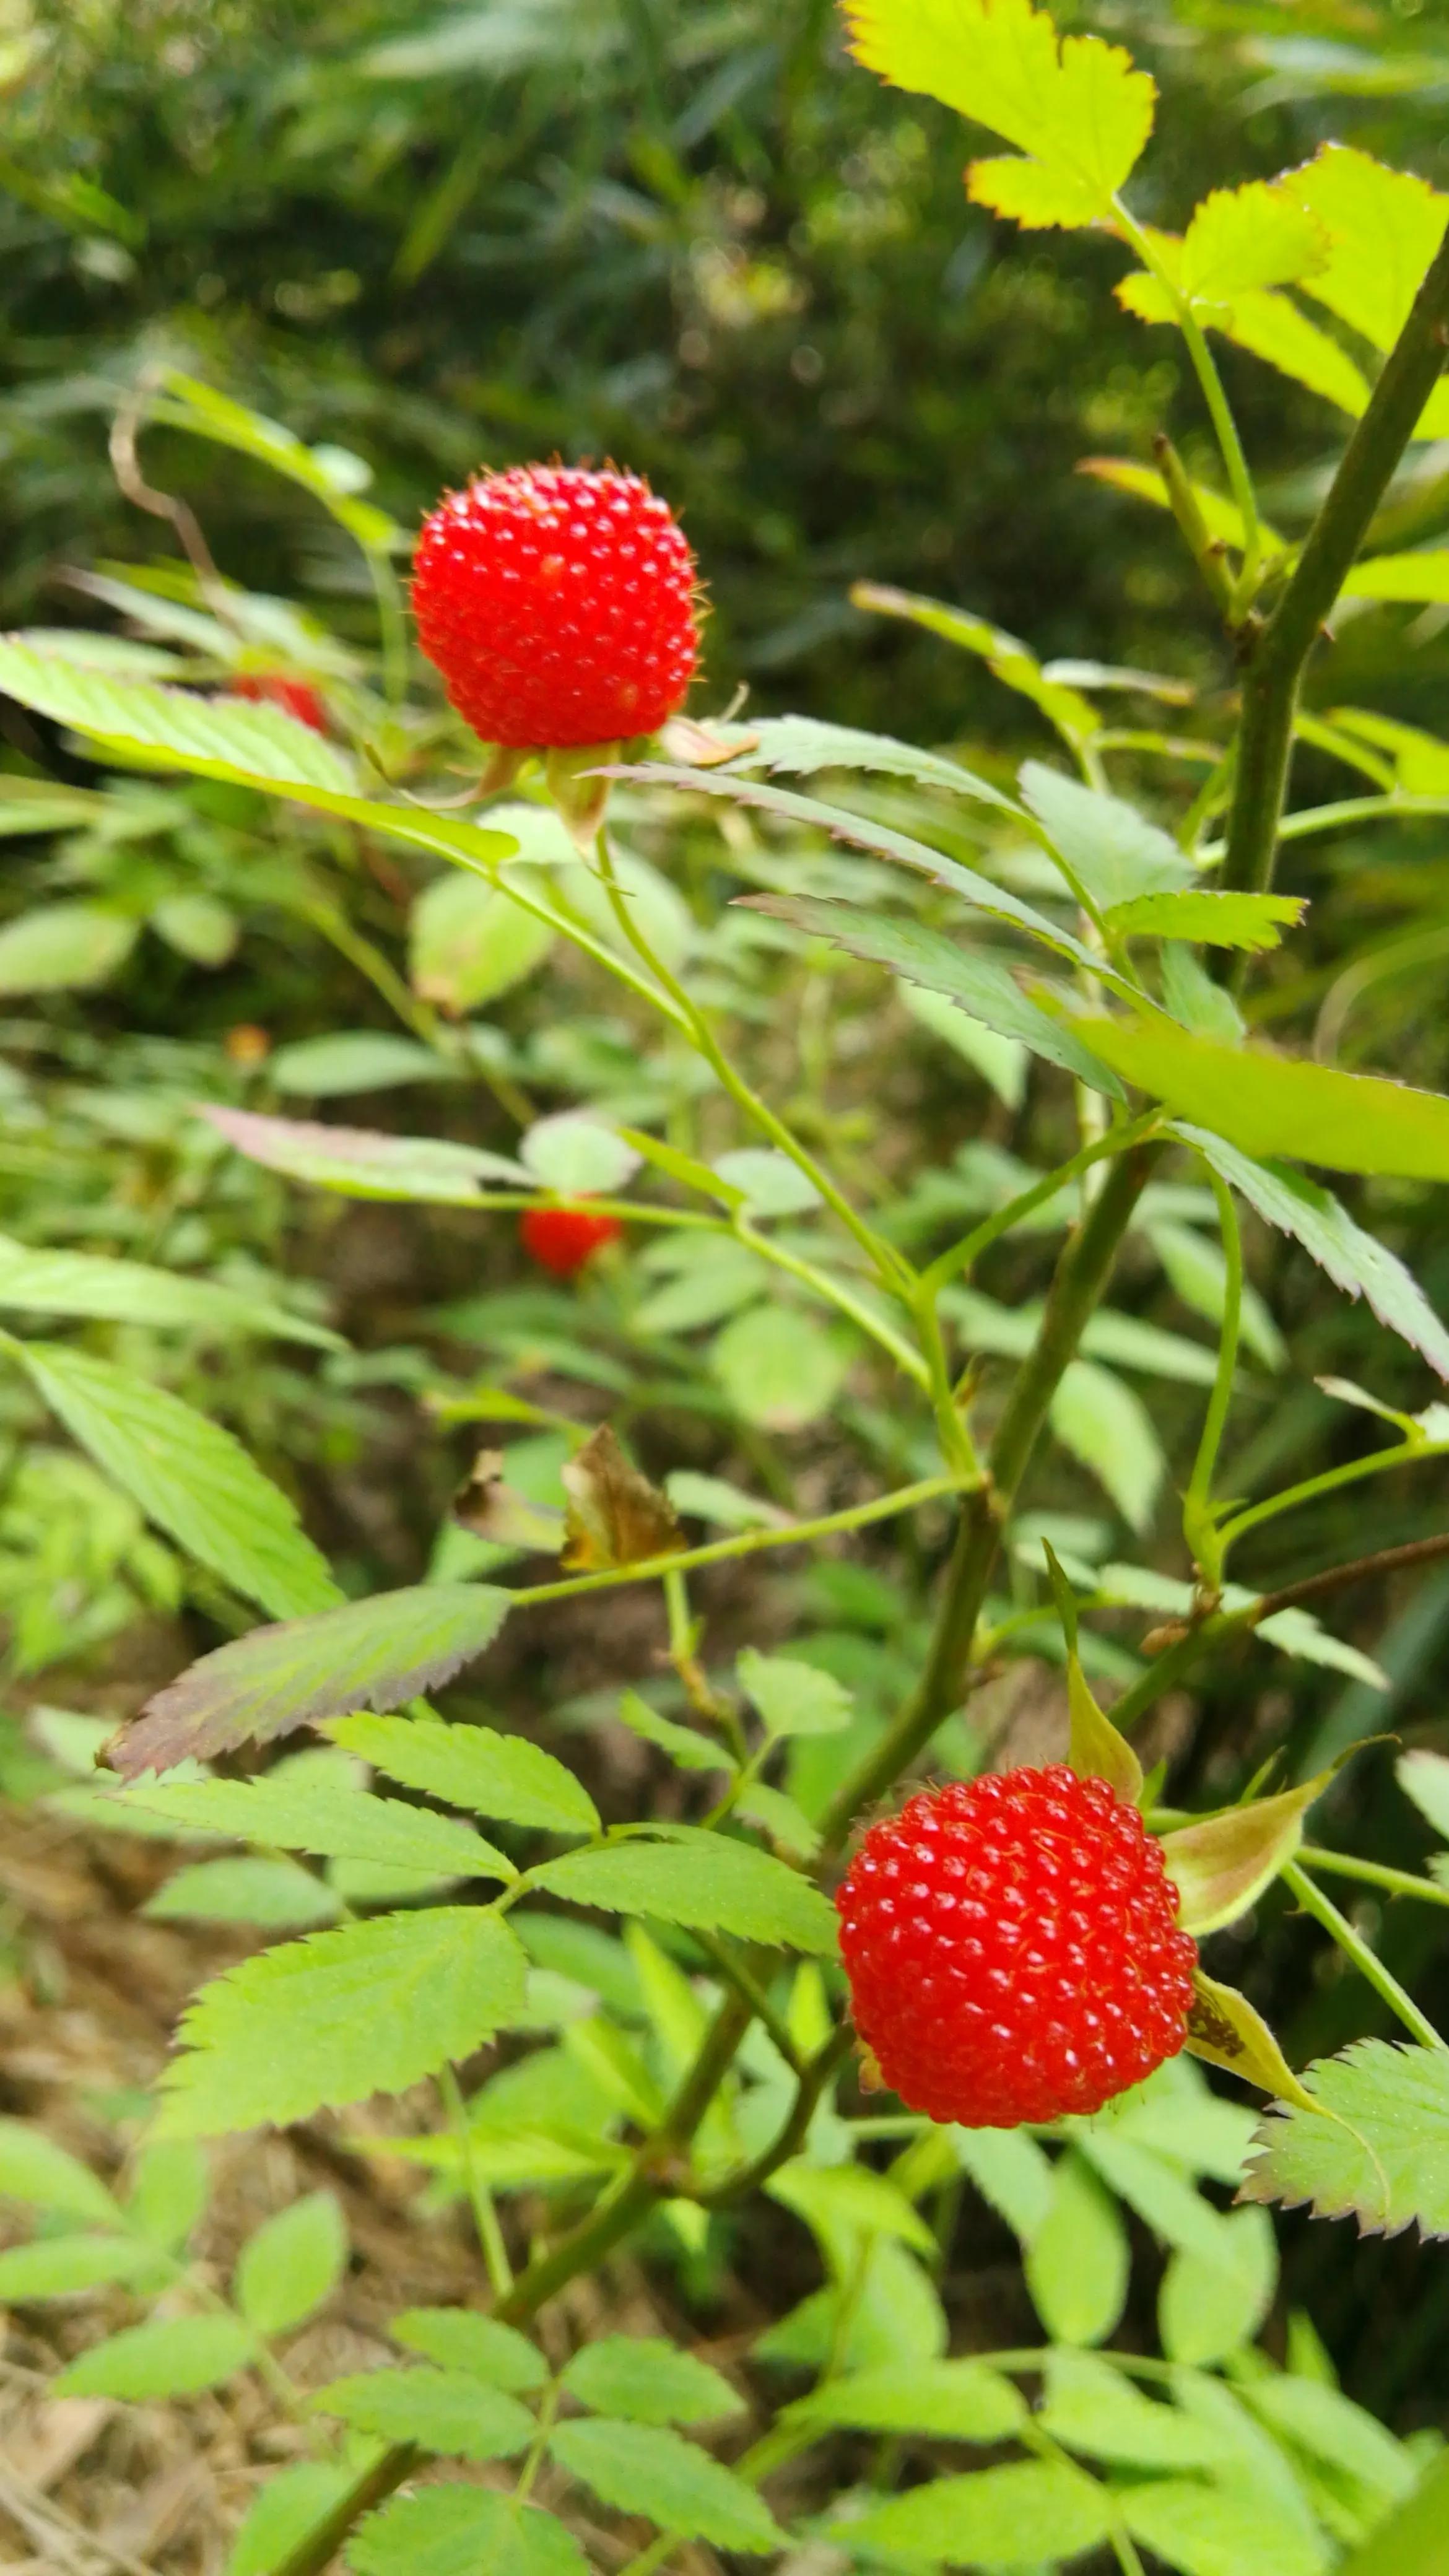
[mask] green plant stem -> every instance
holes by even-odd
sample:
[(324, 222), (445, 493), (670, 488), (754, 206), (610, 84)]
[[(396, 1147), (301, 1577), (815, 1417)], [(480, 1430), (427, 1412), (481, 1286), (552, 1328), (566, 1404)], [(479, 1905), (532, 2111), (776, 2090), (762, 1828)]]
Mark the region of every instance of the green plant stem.
[(1065, 1244), (1049, 1291), (1034, 1349), (1017, 1374), (990, 1450), (986, 1481), (965, 1496), (922, 1680), (875, 1746), (840, 1787), (821, 1822), (826, 1850), (839, 1850), (861, 1808), (885, 1792), (915, 1759), (939, 1724), (959, 1706), (965, 1694), (975, 1633), (1007, 1517), (1064, 1372), (1075, 1353), (1080, 1335), (1100, 1300), (1122, 1239), (1160, 1149), (1141, 1141), (1116, 1158), (1096, 1203)]
[(1305, 1844), (1299, 1847), (1298, 1860), (1303, 1867), (1324, 1874), (1342, 1876), (1396, 1896), (1411, 1898), (1449, 1908), (1449, 1886), (1379, 1863)]
[(1148, 1138), (1161, 1123), (1163, 1112), (1153, 1109), (1134, 1121), (1108, 1130), (997, 1211), (937, 1257), (920, 1275), (920, 1294), (935, 1296), (959, 1272), (969, 1273), (982, 1253), (1094, 1164)]
[(1214, 1527), (1211, 1497), (1216, 1466), (1233, 1394), (1239, 1346), (1243, 1284), (1243, 1262), (1241, 1236), (1231, 1192), (1215, 1171), (1208, 1172), (1217, 1204), (1226, 1269), (1223, 1313), (1216, 1375), (1183, 1508), (1183, 1535), (1206, 1584), (1215, 1590), (1220, 1580), (1222, 1546)]
[(1247, 646), (1234, 792), (1221, 883), (1229, 890), (1264, 890), (1271, 884), (1280, 822), (1287, 791), (1297, 699), (1304, 668), (1444, 364), (1449, 323), (1449, 241), (1447, 236), (1426, 274), (1406, 322), (1385, 364), (1299, 557), (1296, 569), (1266, 623)]
[(494, 2299), (504, 2298), (513, 2286), (513, 2275), (492, 2195), (478, 2170), (469, 2118), (455, 2069), (446, 2063), (438, 2077), (439, 2090), (460, 2152), (465, 2183)]
[(1407, 1441), (1311, 1478), (1235, 1515), (1218, 1533), (1223, 1553), (1248, 1531), (1292, 1509), (1355, 1482), (1397, 1466), (1449, 1453), (1449, 1442)]
[(933, 1477), (835, 1513), (781, 1527), (751, 1529), (692, 1549), (575, 1577), (568, 1577), (515, 1591), (508, 1596), (514, 1607), (534, 1606), (631, 1583), (654, 1580), (782, 1545), (803, 1544), (895, 1516), (968, 1489), (968, 1481), (958, 1474)]
[(1300, 1862), (1290, 1860), (1283, 1865), (1281, 1876), (1304, 1910), (1317, 1920), (1399, 2020), (1421, 2044), (1435, 2049), (1449, 2049), (1447, 2042), (1379, 1958), (1305, 1871)]
[[(1280, 842), (1305, 838), (1365, 821), (1439, 819), (1449, 815), (1449, 798), (1395, 793), (1345, 799), (1299, 810), (1281, 820), (1277, 836)], [(1204, 843), (1198, 854), (1205, 866), (1224, 858), (1227, 842)]]
[(1234, 418), (1206, 337), (1191, 307), (1160, 258), (1149, 233), (1132, 216), (1120, 199), (1113, 200), (1118, 229), (1146, 268), (1170, 296), (1208, 410), (1243, 527), (1243, 556), (1238, 585), (1252, 590), (1262, 550), (1261, 529), (1253, 484)]
[(696, 2192), (693, 2197), (704, 2207), (723, 2208), (736, 2205), (765, 2183), (802, 2145), (815, 2110), (828, 2081), (854, 2045), (850, 2025), (843, 2022), (800, 2074), (794, 2103), (774, 2141), (736, 2175)]
[(692, 1938), (714, 1964), (724, 1982), (745, 2002), (764, 2028), (790, 2070), (802, 2083), (809, 2073), (784, 2022), (766, 1992), (744, 1959), (723, 1939), (702, 1927), (694, 1927)]
[(845, 1285), (803, 1257), (793, 1253), (740, 1218), (728, 1231), (767, 1261), (798, 1279), (842, 1312), (859, 1329), (884, 1348), (903, 1372), (924, 1389), (931, 1385), (929, 1361)]

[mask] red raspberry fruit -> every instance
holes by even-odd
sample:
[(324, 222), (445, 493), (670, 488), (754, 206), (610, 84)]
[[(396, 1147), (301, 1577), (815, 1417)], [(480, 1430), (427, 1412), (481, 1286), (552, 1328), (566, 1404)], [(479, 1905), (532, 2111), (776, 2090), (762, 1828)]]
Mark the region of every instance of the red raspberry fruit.
[(550, 1207), (530, 1209), (521, 1219), (520, 1236), (525, 1249), (538, 1264), (560, 1278), (572, 1278), (605, 1244), (620, 1238), (624, 1228), (614, 1216), (595, 1214), (583, 1208)]
[(501, 746), (531, 750), (603, 744), (653, 732), (682, 705), (698, 656), (694, 557), (667, 503), (631, 472), (532, 465), (485, 475), (445, 499), (423, 525), (415, 557), (412, 598), (422, 649), (441, 671), (451, 704), (481, 738)]
[(328, 729), (326, 713), (315, 690), (308, 684), (273, 675), (246, 675), (233, 680), (231, 694), (246, 701), (273, 704), (312, 730), (324, 734)]
[(1176, 1892), (1139, 1814), (1102, 1781), (1054, 1767), (1019, 1769), (917, 1794), (898, 1815), (871, 1826), (836, 1895), (855, 2024), (889, 2085), (909, 2107), (945, 2123), (1002, 2128), (1093, 2112), (1182, 2048), (1197, 1947), (1175, 1924)]

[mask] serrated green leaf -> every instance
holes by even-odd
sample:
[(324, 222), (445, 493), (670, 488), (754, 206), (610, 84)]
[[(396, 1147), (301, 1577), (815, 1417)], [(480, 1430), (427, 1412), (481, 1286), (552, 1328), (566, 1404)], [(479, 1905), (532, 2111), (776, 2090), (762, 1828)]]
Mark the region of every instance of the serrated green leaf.
[(540, 967), (555, 942), (552, 930), (503, 891), (455, 869), (432, 882), (413, 904), (409, 923), (409, 978), (416, 993), (453, 1014), (465, 1013), (500, 998)]
[(75, 1440), (170, 1538), (229, 1585), (282, 1619), (322, 1609), (339, 1597), (324, 1560), (303, 1531), (290, 1501), (258, 1468), (234, 1436), (177, 1397), (114, 1363), (66, 1346), (30, 1343), (18, 1351), (40, 1394)]
[(222, 1333), (265, 1333), (326, 1348), (341, 1348), (340, 1337), (273, 1304), (211, 1282), (125, 1260), (27, 1246), (0, 1235), (0, 1307), (36, 1313), (142, 1323), (151, 1327), (190, 1326)]
[(1020, 781), (1024, 800), (1090, 902), (1106, 910), (1146, 896), (1174, 892), (1196, 886), (1197, 872), (1170, 836), (1121, 799), (1083, 785), (1034, 760), (1022, 766)]
[(532, 1872), (531, 1884), (578, 1904), (709, 1929), (827, 1956), (835, 1953), (835, 1911), (810, 1883), (783, 1863), (745, 1843), (701, 1831), (684, 1842), (653, 1844), (635, 1840), (562, 1857)]
[(143, 1781), (127, 1791), (123, 1800), (176, 1822), (263, 1846), (304, 1850), (319, 1856), (367, 1861), (384, 1867), (446, 1876), (512, 1879), (518, 1875), (514, 1864), (461, 1821), (401, 1801), (379, 1797), (341, 1782), (263, 1778), (175, 1783)]
[(1136, 2389), (1119, 2371), (1092, 2353), (1058, 2352), (1049, 2356), (1045, 2403), (1037, 2419), (1051, 2439), (1066, 2448), (1107, 2464), (1156, 2470), (1220, 2468), (1225, 2464), (1225, 2443), (1215, 2429)]
[(224, 2576), (270, 2576), (291, 2549), (341, 2501), (353, 2479), (348, 2468), (308, 2461), (276, 2472), (253, 2497), (237, 2529)]
[(153, 753), (160, 764), (248, 782), (303, 785), (346, 794), (354, 785), (351, 769), (336, 748), (316, 731), (274, 707), (228, 697), (212, 698), (143, 681), (117, 681), (92, 667), (41, 652), (10, 638), (0, 640), (0, 689), (91, 738)]
[(1244, 2401), (1279, 2436), (1329, 2467), (1346, 2471), (1389, 2503), (1403, 2498), (1415, 2484), (1414, 2457), (1375, 2417), (1335, 2389), (1287, 2375), (1245, 2384)]
[(717, 2370), (662, 2338), (611, 2334), (589, 2342), (576, 2353), (561, 2374), (561, 2385), (586, 2408), (636, 2423), (655, 2425), (688, 2425), (711, 2422), (740, 2411), (742, 2402), (737, 2392)]
[(604, 2503), (621, 2512), (642, 2514), (662, 2530), (745, 2553), (771, 2551), (784, 2541), (764, 2500), (745, 2482), (679, 2434), (663, 2428), (600, 2417), (560, 2424), (550, 2437), (550, 2452), (559, 2466), (591, 2488)]
[(695, 1731), (658, 1714), (636, 1693), (628, 1690), (621, 1695), (618, 1713), (623, 1724), (646, 1742), (652, 1743), (683, 1769), (723, 1771), (734, 1768), (730, 1757), (723, 1747)]
[(827, 2536), (855, 2551), (865, 2549), (907, 2561), (1003, 2567), (1072, 2558), (1106, 2539), (1114, 2518), (1106, 2492), (1092, 2479), (1065, 2463), (1050, 2461), (1008, 2465), (965, 2475), (939, 2477), (827, 2528)]
[(1074, 1023), (1079, 1037), (1125, 1079), (1254, 1157), (1287, 1155), (1341, 1170), (1432, 1179), (1449, 1179), (1449, 1099), (1379, 1077), (1346, 1073), (1335, 1067), (1277, 1056), (1259, 1047), (1230, 1048), (1193, 1036), (1159, 1017), (1132, 1022), (1085, 1018)]
[(1235, 188), (1215, 190), (1195, 208), (1182, 242), (1176, 282), (1193, 303), (1228, 304), (1243, 292), (1276, 287), (1308, 278), (1328, 267), (1331, 247), (1325, 226), (1296, 197), (1295, 180), (1251, 181)]
[(148, 1769), (165, 1770), (187, 1755), (204, 1758), (354, 1710), (395, 1707), (442, 1683), (483, 1652), (496, 1634), (509, 1605), (509, 1595), (484, 1585), (434, 1585), (414, 1587), (258, 1629), (204, 1657), (152, 1698), (119, 1739), (112, 1753), (113, 1766), (129, 1779)]
[(1116, 2203), (1081, 2157), (1070, 2150), (1055, 2162), (1050, 2207), (1027, 2247), (1025, 2265), (1027, 2288), (1049, 2334), (1065, 2343), (1089, 2345), (1103, 2341), (1118, 2321), (1126, 2296), (1130, 2265), (1126, 2232)]
[(487, 1727), (446, 1723), (439, 1720), (358, 1714), (333, 1721), (327, 1730), (334, 1742), (395, 1780), (449, 1804), (496, 1819), (563, 1835), (592, 1835), (601, 1831), (599, 1815), (587, 1791), (562, 1762), (521, 1736), (503, 1734)]
[(318, 2190), (299, 2199), (267, 2221), (248, 2238), (238, 2258), (234, 2280), (235, 2299), (246, 2324), (268, 2339), (291, 2331), (317, 2310), (335, 2290), (347, 2267), (348, 2233), (340, 2205), (332, 2191)]
[[(1027, 1053), (1020, 1041), (1000, 1035), (956, 1003), (921, 986), (906, 981), (901, 988), (901, 1003), (918, 1025), (966, 1061), (987, 1082), (1014, 1116), (1025, 1100), (1028, 1069)], [(1096, 1066), (1092, 1079), (1093, 1088), (1101, 1088), (1102, 1069)]]
[(773, 1303), (751, 1308), (726, 1325), (710, 1347), (709, 1364), (735, 1410), (748, 1422), (771, 1431), (801, 1430), (825, 1413), (842, 1387), (852, 1358), (845, 1341), (795, 1306)]
[(1172, 2166), (1139, 2143), (1119, 2134), (1110, 2124), (1084, 2126), (1076, 2141), (1077, 2149), (1098, 2176), (1158, 2236), (1167, 2243), (1223, 2262), (1228, 2258), (1222, 2215)]
[(1449, 1333), (1402, 1262), (1355, 1223), (1327, 1190), (1300, 1174), (1254, 1160), (1223, 1139), (1184, 1123), (1178, 1131), (1269, 1225), (1292, 1236), (1346, 1295), (1364, 1298), (1381, 1323), (1419, 1351), (1440, 1376), (1449, 1379)]
[[(1113, 197), (1129, 175), (1152, 129), (1155, 83), (1123, 51), (1094, 36), (1059, 37), (1050, 17), (1020, 0), (879, 0), (846, 0), (852, 48), (860, 62), (900, 88), (928, 93), (1017, 146), (1037, 166), (1016, 178), (1015, 189), (1026, 191), (1023, 222), (1080, 225), (1111, 220)], [(1014, 214), (1019, 205), (1003, 198), (1000, 182), (978, 191), (973, 170), (973, 194)], [(1004, 165), (989, 163), (994, 178)]]
[(1356, 2216), (1362, 2233), (1395, 2233), (1416, 2222), (1424, 2238), (1449, 2237), (1449, 2051), (1369, 2040), (1313, 2064), (1303, 2075), (1304, 2089), (1323, 2110), (1273, 2106), (1257, 2135), (1258, 2154), (1249, 2167), (1240, 2191), (1246, 2200), (1309, 2205), (1318, 2217)]
[(1101, 1482), (1131, 1527), (1142, 1531), (1149, 1523), (1166, 1464), (1150, 1414), (1132, 1389), (1093, 1360), (1076, 1359), (1065, 1370), (1051, 1403), (1050, 1420), (1055, 1437)]
[(890, 737), (799, 715), (774, 719), (757, 719), (749, 725), (731, 766), (736, 770), (807, 775), (826, 769), (842, 768), (910, 778), (918, 784), (939, 787), (1010, 811), (1011, 799), (954, 760)]
[(170, 2136), (204, 2135), (307, 2118), (318, 2108), (401, 2090), (450, 2061), (464, 2059), (496, 2031), (518, 2020), (525, 2003), (525, 1954), (506, 1925), (484, 1908), (438, 1907), (422, 1913), (386, 1916), (309, 1936), (253, 1957), (201, 1989), (181, 2023), (182, 2051), (166, 2072), (158, 2132)]
[(1144, 936), (1259, 952), (1278, 946), (1281, 926), (1298, 924), (1305, 907), (1297, 898), (1191, 889), (1147, 894), (1109, 906), (1103, 916), (1106, 930), (1121, 937)]
[(1191, 2480), (1148, 2480), (1122, 2489), (1117, 2502), (1129, 2531), (1179, 2576), (1243, 2576), (1249, 2568), (1254, 2576), (1324, 2576), (1326, 2555), (1316, 2535), (1257, 2485), (1249, 2496)]
[(107, 980), (127, 959), (139, 930), (138, 922), (84, 900), (61, 900), (20, 915), (0, 927), (0, 996), (90, 988)]
[(524, 2335), (493, 2318), (460, 2308), (413, 2308), (392, 2319), (388, 2330), (392, 2340), (449, 2372), (465, 2372), (511, 2394), (526, 2393), (543, 2385), (549, 2378), (548, 2365), (535, 2345)]
[(1026, 2419), (1028, 2409), (1012, 2382), (1000, 2372), (983, 2363), (968, 2359), (915, 2361), (829, 2379), (791, 2409), (790, 2420), (869, 2432), (986, 2443), (1010, 2439)]
[(749, 1646), (738, 1657), (736, 1669), (741, 1686), (759, 1714), (769, 1738), (834, 1734), (850, 1724), (855, 1710), (851, 1695), (834, 1677), (815, 1666), (785, 1656), (765, 1656)]
[(528, 1186), (523, 1166), (485, 1150), (433, 1138), (410, 1138), (368, 1130), (275, 1118), (249, 1111), (208, 1106), (201, 1113), (210, 1125), (247, 1158), (300, 1181), (355, 1197), (407, 1203), (474, 1206), (489, 1182), (513, 1188)]
[[(1271, 2306), (1278, 2279), (1278, 2252), (1271, 2221), (1264, 2210), (1245, 2206), (1227, 2212), (1221, 2222), (1224, 2233), (1216, 2254), (1175, 2250), (1164, 2272), (1158, 2300), (1159, 2330), (1164, 2351), (1170, 2360), (1201, 2367), (1215, 2363), (1252, 2342)], [(1239, 2181), (1241, 2168), (1230, 2179)]]
[(930, 993), (945, 997), (999, 1037), (1009, 1039), (1118, 1099), (1121, 1088), (1073, 1037), (1069, 1024), (1047, 1015), (1023, 992), (1008, 967), (989, 956), (961, 948), (939, 932), (909, 918), (836, 901), (771, 894), (738, 898), (739, 904), (788, 922)]
[(395, 1087), (400, 1084), (445, 1079), (450, 1067), (434, 1049), (386, 1031), (339, 1031), (279, 1047), (266, 1062), (269, 1081), (282, 1094), (321, 1098)]
[(511, 2497), (468, 2485), (434, 2485), (392, 2502), (363, 2521), (349, 2544), (348, 2564), (357, 2576), (484, 2576), (578, 2576), (589, 2576), (577, 2543), (556, 2517), (531, 2505), (518, 2505)]
[(75, 2218), (115, 2225), (121, 2216), (115, 2200), (97, 2176), (38, 2127), (20, 2120), (0, 2118), (0, 2197)]
[(1239, 294), (1230, 308), (1208, 317), (1230, 339), (1355, 419), (1366, 410), (1371, 391), (1366, 378), (1339, 341), (1304, 314), (1289, 296), (1272, 290)]
[(535, 2431), (533, 2416), (515, 2398), (470, 2374), (421, 2366), (405, 2369), (384, 2368), (348, 2375), (315, 2391), (310, 2402), (319, 2411), (336, 2416), (355, 2428), (393, 2443), (415, 2443), (435, 2453), (483, 2461), (514, 2456), (527, 2446)]
[(248, 2364), (254, 2353), (253, 2335), (240, 2320), (227, 2314), (151, 2320), (113, 2335), (72, 2362), (51, 2384), (56, 2396), (106, 2396), (137, 2402), (193, 2395), (219, 2385)]
[(1299, 201), (1323, 226), (1329, 242), (1328, 260), (1306, 281), (1313, 297), (1381, 352), (1387, 352), (1399, 336), (1424, 275), (1442, 240), (1449, 202), (1417, 175), (1388, 168), (1363, 150), (1331, 142), (1288, 181)]
[(131, 2280), (156, 2265), (155, 2248), (122, 2235), (74, 2234), (44, 2238), (0, 2251), (0, 2302), (22, 2303), (87, 2292), (102, 2285)]
[[(339, 1911), (339, 1900), (331, 1888), (298, 1863), (248, 1856), (224, 1858), (181, 1868), (148, 1899), (141, 1912), (150, 1920), (249, 1924), (268, 1931), (309, 1929), (334, 1921)], [(124, 1799), (113, 1802), (123, 1811)], [(124, 1812), (115, 1821), (124, 1824)]]

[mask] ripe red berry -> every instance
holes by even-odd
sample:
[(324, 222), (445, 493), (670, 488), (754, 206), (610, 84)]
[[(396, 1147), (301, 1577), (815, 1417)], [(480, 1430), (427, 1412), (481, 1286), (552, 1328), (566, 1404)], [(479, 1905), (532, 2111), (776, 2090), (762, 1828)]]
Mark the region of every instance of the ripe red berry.
[(326, 713), (316, 692), (310, 685), (275, 675), (244, 675), (233, 680), (231, 694), (243, 700), (273, 704), (312, 730), (324, 734), (328, 729)]
[(546, 1207), (527, 1210), (521, 1221), (520, 1234), (525, 1249), (536, 1262), (560, 1278), (571, 1278), (607, 1243), (621, 1238), (624, 1228), (614, 1216), (597, 1214), (580, 1207)]
[(412, 598), (422, 649), (441, 671), (451, 704), (483, 740), (520, 750), (598, 745), (653, 732), (682, 704), (698, 655), (694, 557), (666, 502), (633, 473), (534, 464), (485, 475), (445, 499), (424, 524), (416, 551)]
[(1054, 1765), (986, 1776), (915, 1795), (898, 1815), (871, 1826), (836, 1895), (855, 2024), (890, 2086), (910, 2108), (966, 2127), (1009, 2127), (1093, 2111), (1182, 2049), (1197, 1947), (1175, 1924), (1176, 1892), (1139, 1814), (1103, 1782)]

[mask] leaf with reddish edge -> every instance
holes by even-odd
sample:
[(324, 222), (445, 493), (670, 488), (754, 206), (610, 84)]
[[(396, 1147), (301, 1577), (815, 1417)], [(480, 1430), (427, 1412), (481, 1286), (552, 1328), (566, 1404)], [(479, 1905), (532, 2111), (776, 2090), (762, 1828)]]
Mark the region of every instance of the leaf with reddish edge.
[(359, 1709), (388, 1711), (445, 1682), (492, 1643), (509, 1605), (509, 1594), (483, 1585), (428, 1585), (393, 1591), (310, 1617), (265, 1625), (203, 1657), (153, 1697), (107, 1749), (110, 1766), (127, 1778), (170, 1768), (185, 1758), (210, 1759), (250, 1742), (268, 1742), (303, 1725)]
[(402, 1136), (320, 1122), (283, 1119), (232, 1108), (203, 1105), (197, 1113), (249, 1159), (301, 1182), (362, 1198), (458, 1205), (476, 1205), (487, 1183), (532, 1190), (539, 1185), (519, 1164), (485, 1150), (435, 1138)]
[(1167, 1872), (1179, 1892), (1179, 1925), (1197, 1939), (1241, 1917), (1267, 1888), (1301, 1844), (1305, 1812), (1335, 1776), (1330, 1769), (1297, 1788), (1229, 1810), (1164, 1834), (1161, 1841)]

